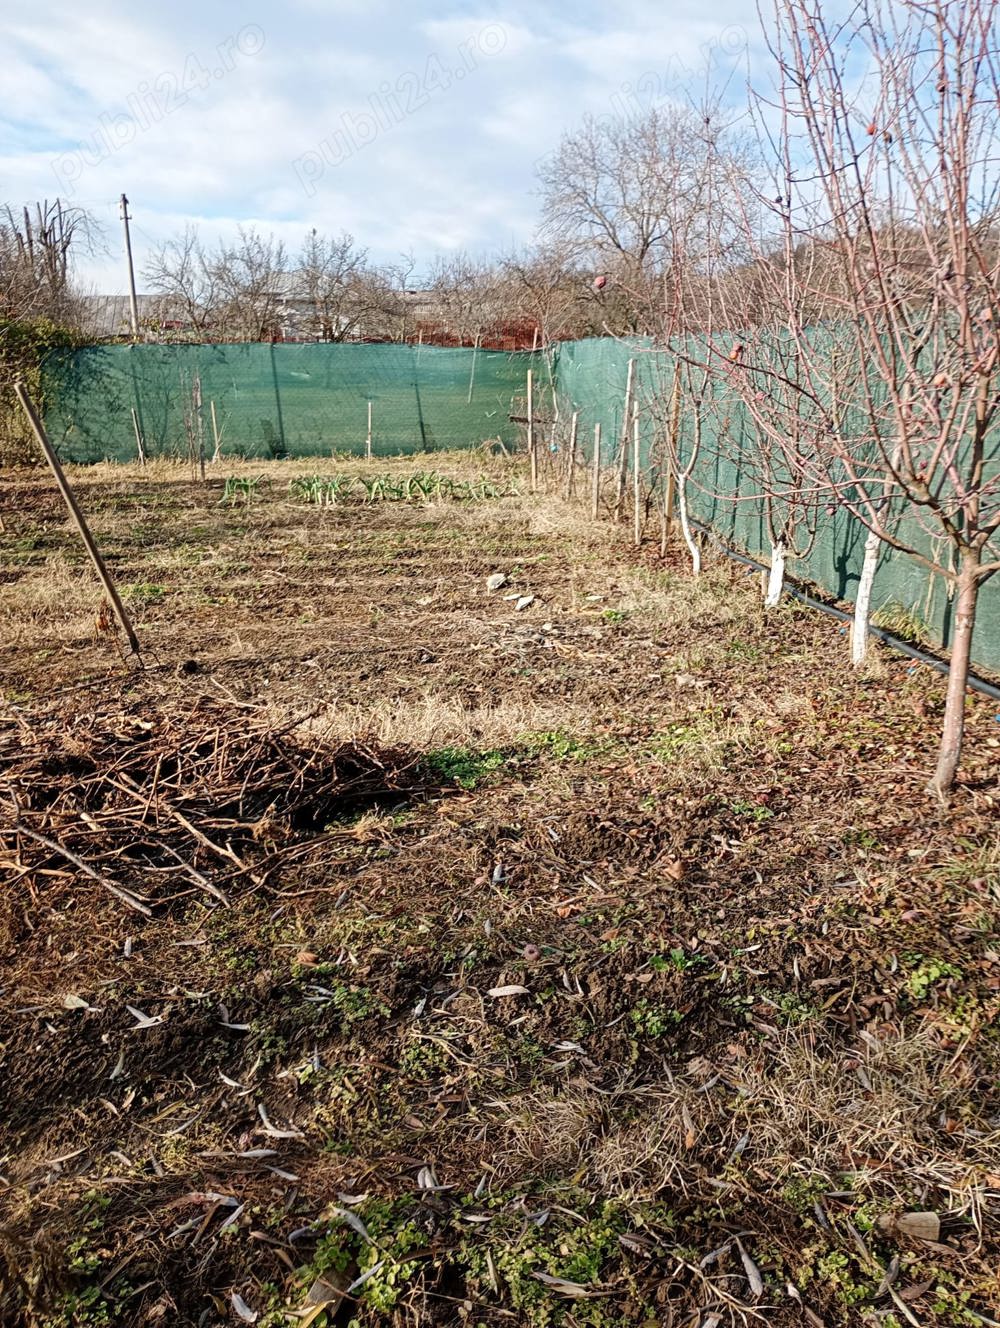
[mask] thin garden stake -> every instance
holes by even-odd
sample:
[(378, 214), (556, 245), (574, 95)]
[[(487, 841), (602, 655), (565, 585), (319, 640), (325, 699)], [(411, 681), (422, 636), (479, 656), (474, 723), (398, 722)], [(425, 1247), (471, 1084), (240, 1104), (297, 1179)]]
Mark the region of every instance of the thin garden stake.
[(140, 656), (139, 641), (109, 572), (43, 426), (29, 398), (23, 383), (19, 381), (13, 386), (19, 401), (54, 476), (63, 498), (110, 601), (133, 654)]
[(537, 492), (538, 471), (536, 445), (534, 431), (533, 404), (533, 371), (527, 370), (527, 439), (530, 467), (530, 489), (533, 494)]
[(474, 387), (478, 352), (480, 337), (480, 333), (477, 332), (474, 343), (470, 377), (467, 399), (467, 404), (471, 404), (473, 396)]
[(206, 478), (205, 469), (204, 424), (202, 394), (200, 374), (195, 374), (192, 392), (192, 404), (195, 423), (199, 470), (201, 482), (204, 483)]
[(369, 462), (372, 457), (372, 402), (370, 399), (367, 404), (367, 425), (366, 448), (366, 458)]
[(592, 520), (597, 521), (599, 514), (601, 451), (601, 423), (596, 422), (594, 432), (594, 444), (592, 468)]
[(281, 451), (272, 455), (287, 456), (287, 445), (284, 426), (283, 411), (281, 400), (280, 388), (277, 371), (274, 344), (273, 340), (270, 345), (270, 360), (275, 397), (276, 414), (278, 429), (278, 437)]
[(619, 450), (619, 465), (614, 512), (614, 521), (619, 522), (622, 514), (629, 450), (629, 436), (631, 421), (633, 397), (635, 360), (630, 358), (628, 362), (626, 385)]
[(668, 545), (668, 503), (673, 501), (672, 485), (673, 481), (673, 472), (668, 432), (664, 430), (660, 436), (660, 464), (655, 477), (655, 487), (658, 499), (657, 503), (660, 535), (660, 558), (666, 557)]
[(641, 545), (642, 529), (641, 494), (640, 490), (641, 482), (640, 453), (641, 448), (640, 437), (639, 410), (636, 404), (633, 410), (633, 502), (634, 544), (636, 548)]
[(138, 458), (140, 465), (144, 467), (146, 463), (146, 458), (140, 426), (136, 409), (134, 406), (130, 408), (136, 441)]
[(570, 434), (568, 449), (565, 488), (565, 496), (568, 500), (572, 496), (574, 483), (574, 473), (576, 454), (579, 411), (575, 411), (571, 417)]
[(196, 477), (197, 457), (196, 430), (193, 415), (193, 387), (189, 394), (187, 386), (187, 376), (185, 370), (179, 369), (178, 378), (182, 394), (183, 416), (183, 422), (187, 447), (187, 459), (191, 467), (192, 482)]
[(666, 511), (666, 496), (663, 490), (663, 476), (661, 475), (658, 480), (658, 486), (661, 492), (661, 501), (659, 507), (660, 539), (660, 556), (665, 558), (668, 545), (668, 529)]
[(214, 399), (210, 399), (210, 415), (213, 434), (214, 450), (212, 459), (213, 463), (218, 461), (220, 456), (221, 441), (218, 426)]

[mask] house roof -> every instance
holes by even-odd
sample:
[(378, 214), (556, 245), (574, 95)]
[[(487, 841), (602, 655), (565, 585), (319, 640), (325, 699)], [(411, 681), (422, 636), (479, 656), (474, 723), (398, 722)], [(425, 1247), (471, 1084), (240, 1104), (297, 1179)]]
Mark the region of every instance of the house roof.
[[(92, 294), (81, 297), (81, 324), (85, 332), (96, 337), (112, 337), (131, 334), (131, 316), (129, 296)], [(156, 321), (162, 324), (169, 321), (187, 323), (187, 317), (179, 303), (161, 295), (140, 294), (136, 296), (140, 323)]]

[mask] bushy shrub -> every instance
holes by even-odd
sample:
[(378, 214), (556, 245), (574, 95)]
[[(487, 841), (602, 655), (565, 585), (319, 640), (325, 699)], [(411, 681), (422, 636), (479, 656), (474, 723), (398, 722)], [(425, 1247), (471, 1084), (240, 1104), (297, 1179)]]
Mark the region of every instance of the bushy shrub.
[(0, 320), (0, 465), (35, 464), (42, 459), (14, 392), (14, 383), (19, 380), (23, 381), (36, 404), (43, 408), (41, 366), (47, 355), (56, 350), (74, 349), (87, 344), (87, 338), (77, 331), (46, 319)]

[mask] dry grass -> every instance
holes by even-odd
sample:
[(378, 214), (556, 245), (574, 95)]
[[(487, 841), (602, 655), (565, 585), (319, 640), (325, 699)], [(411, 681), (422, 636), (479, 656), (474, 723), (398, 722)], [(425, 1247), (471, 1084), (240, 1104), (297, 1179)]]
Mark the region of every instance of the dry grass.
[(733, 1084), (736, 1091), (730, 1133), (748, 1132), (748, 1157), (780, 1181), (793, 1176), (820, 1183), (830, 1190), (840, 1189), (846, 1175), (857, 1194), (895, 1192), (900, 1205), (918, 1206), (932, 1194), (946, 1195), (953, 1214), (971, 1217), (981, 1234), (985, 1212), (994, 1220), (1000, 1210), (1000, 1178), (995, 1169), (1000, 1156), (1000, 1126), (990, 1111), (977, 1108), (979, 1075), (974, 1056), (968, 1045), (946, 1045), (925, 1024), (908, 1031), (887, 1028), (881, 1037), (865, 1032), (848, 1049), (826, 1045), (823, 1033), (812, 1029), (790, 1035), (763, 1057), (740, 1067)]
[(594, 1147), (601, 1137), (609, 1108), (607, 1097), (582, 1085), (572, 1087), (557, 1095), (550, 1091), (542, 1090), (527, 1093), (511, 1101), (500, 1103), (492, 1110), (495, 1146), (494, 1183), (501, 1188), (535, 1175), (542, 1168), (557, 1170), (569, 1176), (590, 1168)]
[(717, 1117), (713, 1102), (698, 1091), (697, 1086), (681, 1077), (669, 1076), (665, 1082), (647, 1089), (632, 1102), (627, 1123), (612, 1126), (596, 1141), (588, 1160), (593, 1183), (629, 1204), (647, 1202), (668, 1190), (694, 1193), (702, 1188), (703, 1168), (697, 1163), (697, 1149), (707, 1127), (716, 1125)]
[(387, 746), (406, 744), (425, 750), (446, 747), (496, 748), (512, 745), (529, 734), (561, 731), (584, 737), (590, 732), (594, 712), (586, 707), (533, 700), (529, 697), (500, 697), (483, 705), (469, 705), (445, 692), (434, 692), (411, 699), (388, 697), (371, 703), (346, 705), (333, 699), (314, 728), (325, 741), (336, 741), (364, 736)]
[(62, 551), (54, 551), (46, 560), (43, 572), (6, 586), (0, 600), (0, 631), (7, 646), (17, 648), (45, 645), (67, 644), (94, 635), (100, 597), (99, 587), (89, 565), (82, 565)]
[[(683, 1075), (668, 1074), (657, 1086), (639, 1086), (625, 1077), (617, 1090), (599, 1092), (577, 1084), (559, 1093), (532, 1093), (506, 1104), (500, 1115), (503, 1141), (501, 1179), (547, 1164), (572, 1172), (582, 1168), (597, 1190), (633, 1205), (651, 1201), (666, 1191), (694, 1194), (743, 1192), (751, 1176), (761, 1195), (780, 1196), (791, 1184), (819, 1197), (828, 1192), (861, 1207), (874, 1200), (879, 1210), (917, 1208), (945, 1197), (951, 1218), (968, 1218), (982, 1238), (1000, 1214), (1000, 1125), (989, 1109), (977, 1110), (977, 1074), (966, 1047), (945, 1046), (928, 1028), (887, 1029), (881, 1038), (864, 1032), (850, 1049), (830, 1045), (818, 1023), (790, 1031), (760, 1054), (717, 1067), (699, 1056)], [(739, 1157), (740, 1174), (728, 1165)]]

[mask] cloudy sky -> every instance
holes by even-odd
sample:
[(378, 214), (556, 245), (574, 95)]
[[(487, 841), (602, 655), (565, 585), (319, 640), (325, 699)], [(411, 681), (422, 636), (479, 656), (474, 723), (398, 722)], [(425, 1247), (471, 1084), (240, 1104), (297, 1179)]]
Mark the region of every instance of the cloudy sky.
[(619, 115), (705, 86), (706, 72), (729, 81), (730, 96), (743, 101), (747, 69), (761, 59), (755, 6), (743, 0), (615, 0), (547, 0), (286, 0), (283, 5), (184, 0), (153, 8), (117, 0), (34, 0), (3, 19), (4, 96), (0, 108), (0, 201), (21, 202), (58, 195), (91, 210), (104, 228), (105, 250), (80, 265), (83, 284), (111, 293), (125, 290), (117, 199), (124, 190), (130, 199), (139, 284), (145, 256), (156, 243), (194, 220), (208, 241), (245, 223), (276, 232), (295, 250), (308, 228), (350, 233), (380, 262), (413, 252), (419, 274), (437, 253), (464, 249), (478, 254), (530, 242), (537, 217), (535, 165), (585, 113)]

